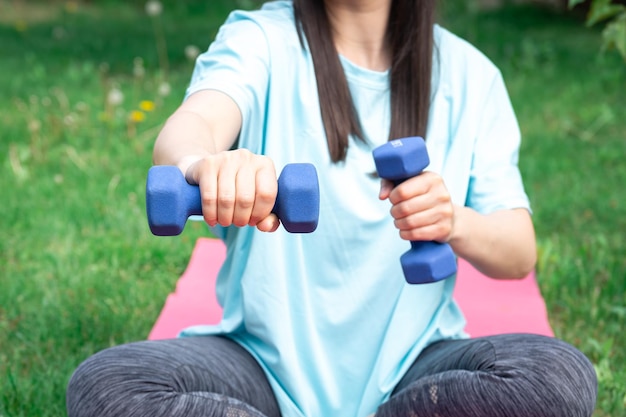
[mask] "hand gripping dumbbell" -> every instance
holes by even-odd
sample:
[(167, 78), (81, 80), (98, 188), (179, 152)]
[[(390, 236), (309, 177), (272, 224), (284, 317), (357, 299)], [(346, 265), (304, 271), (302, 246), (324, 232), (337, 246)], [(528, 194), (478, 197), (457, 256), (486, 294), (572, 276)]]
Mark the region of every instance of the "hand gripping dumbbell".
[[(374, 149), (373, 154), (379, 177), (392, 181), (396, 185), (409, 178), (419, 175), (429, 164), (429, 159), (424, 140), (420, 137), (409, 137), (390, 141)], [(454, 274), (457, 269), (456, 257), (448, 244), (431, 241), (411, 241), (411, 249), (401, 256), (401, 263), (406, 280), (411, 284), (432, 283), (446, 278)]]
[[(151, 232), (158, 236), (172, 236), (180, 234), (183, 230), (188, 218), (193, 215), (202, 215), (202, 208), (200, 192), (198, 185), (190, 185), (176, 166), (152, 166), (148, 172), (146, 190), (146, 205), (148, 221)], [(287, 164), (280, 175), (278, 181), (278, 193), (272, 213), (276, 214), (287, 231), (294, 233), (306, 233), (313, 232), (317, 227), (319, 215), (319, 185), (316, 171), (313, 165), (306, 163)]]

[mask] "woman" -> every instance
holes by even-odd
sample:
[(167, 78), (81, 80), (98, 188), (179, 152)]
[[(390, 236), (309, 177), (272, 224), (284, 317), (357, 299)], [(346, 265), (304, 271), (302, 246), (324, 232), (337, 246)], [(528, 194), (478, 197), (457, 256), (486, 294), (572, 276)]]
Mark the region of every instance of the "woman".
[[(535, 241), (529, 206), (517, 165), (519, 130), (500, 73), (480, 52), (434, 23), (434, 0), (296, 0), (271, 2), (258, 12), (233, 12), (208, 51), (199, 58), (185, 101), (166, 123), (155, 144), (154, 163), (178, 166), (189, 182), (201, 186), (204, 219), (228, 246), (228, 256), (218, 279), (217, 292), (225, 314), (219, 326), (200, 326), (185, 330), (177, 340), (128, 344), (98, 353), (78, 367), (68, 387), (69, 416), (355, 416), (591, 416), (595, 404), (596, 378), (590, 362), (574, 348), (556, 339), (530, 335), (505, 335), (469, 340), (463, 331), (464, 317), (451, 297), (455, 277), (424, 286), (405, 283), (398, 259), (412, 239), (448, 242), (456, 253), (493, 278), (522, 278), (535, 267)], [(320, 176), (321, 202), (319, 228), (309, 235), (292, 235), (279, 228), (279, 220), (271, 212), (276, 195), (276, 168), (292, 162), (313, 162)], [(428, 171), (397, 186), (376, 178), (371, 151), (389, 139), (417, 135), (426, 138), (431, 160)]]

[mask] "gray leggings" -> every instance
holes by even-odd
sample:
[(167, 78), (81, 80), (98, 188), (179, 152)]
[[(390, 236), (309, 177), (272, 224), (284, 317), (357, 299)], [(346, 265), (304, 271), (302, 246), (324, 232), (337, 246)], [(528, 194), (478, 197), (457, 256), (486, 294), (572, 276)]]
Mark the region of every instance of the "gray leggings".
[[(428, 347), (418, 358), (397, 386), (389, 400), (378, 408), (376, 417), (587, 417), (592, 415), (596, 402), (597, 384), (594, 368), (584, 355), (570, 345), (556, 339), (536, 335), (512, 334), (464, 340), (438, 342)], [(161, 341), (144, 341), (111, 348), (95, 354), (80, 365), (70, 380), (67, 393), (67, 408), (70, 417), (280, 417), (280, 411), (271, 388), (262, 370), (249, 353), (234, 342), (222, 337), (195, 337)]]

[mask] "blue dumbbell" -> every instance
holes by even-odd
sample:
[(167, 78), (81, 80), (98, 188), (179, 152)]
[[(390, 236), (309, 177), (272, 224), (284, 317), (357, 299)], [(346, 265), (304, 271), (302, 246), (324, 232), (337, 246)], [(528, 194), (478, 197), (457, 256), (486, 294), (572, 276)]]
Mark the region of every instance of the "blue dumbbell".
[[(429, 164), (429, 158), (424, 140), (420, 137), (409, 137), (390, 141), (374, 149), (373, 154), (379, 177), (392, 181), (397, 185), (407, 179), (420, 174)], [(411, 249), (401, 256), (401, 263), (406, 280), (412, 284), (430, 283), (444, 279), (456, 273), (457, 267), (456, 258), (449, 244), (425, 241), (411, 241)]]
[[(189, 216), (202, 214), (201, 196), (198, 185), (190, 185), (176, 166), (152, 166), (148, 172), (146, 190), (146, 205), (148, 221), (151, 232), (158, 236), (170, 236), (179, 235), (183, 230)], [(306, 233), (313, 232), (317, 227), (319, 215), (319, 187), (316, 169), (313, 165), (305, 163), (287, 164), (278, 179), (278, 194), (272, 212), (278, 216), (286, 230), (293, 233)]]

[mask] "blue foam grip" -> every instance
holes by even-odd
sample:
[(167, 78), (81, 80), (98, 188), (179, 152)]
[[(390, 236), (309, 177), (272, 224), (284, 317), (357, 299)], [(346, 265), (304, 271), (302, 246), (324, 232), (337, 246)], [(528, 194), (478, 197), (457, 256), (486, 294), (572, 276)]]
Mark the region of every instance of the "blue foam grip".
[[(373, 154), (378, 175), (382, 178), (392, 181), (397, 185), (407, 179), (420, 174), (430, 163), (425, 143), (421, 137), (409, 137), (390, 141), (374, 149)], [(401, 256), (401, 262), (406, 281), (412, 284), (417, 284), (437, 282), (454, 274), (457, 269), (456, 257), (449, 244), (434, 242), (411, 241), (411, 249)]]
[[(198, 185), (188, 184), (179, 169), (175, 166), (154, 166), (149, 169), (146, 184), (146, 207), (149, 227), (153, 234), (159, 236), (172, 236), (181, 234), (190, 215), (202, 215), (201, 198)], [(293, 233), (309, 233), (314, 231), (317, 227), (319, 215), (319, 185), (316, 171), (312, 163), (287, 164), (279, 177), (278, 184), (278, 193), (273, 212), (278, 216), (286, 230)]]

